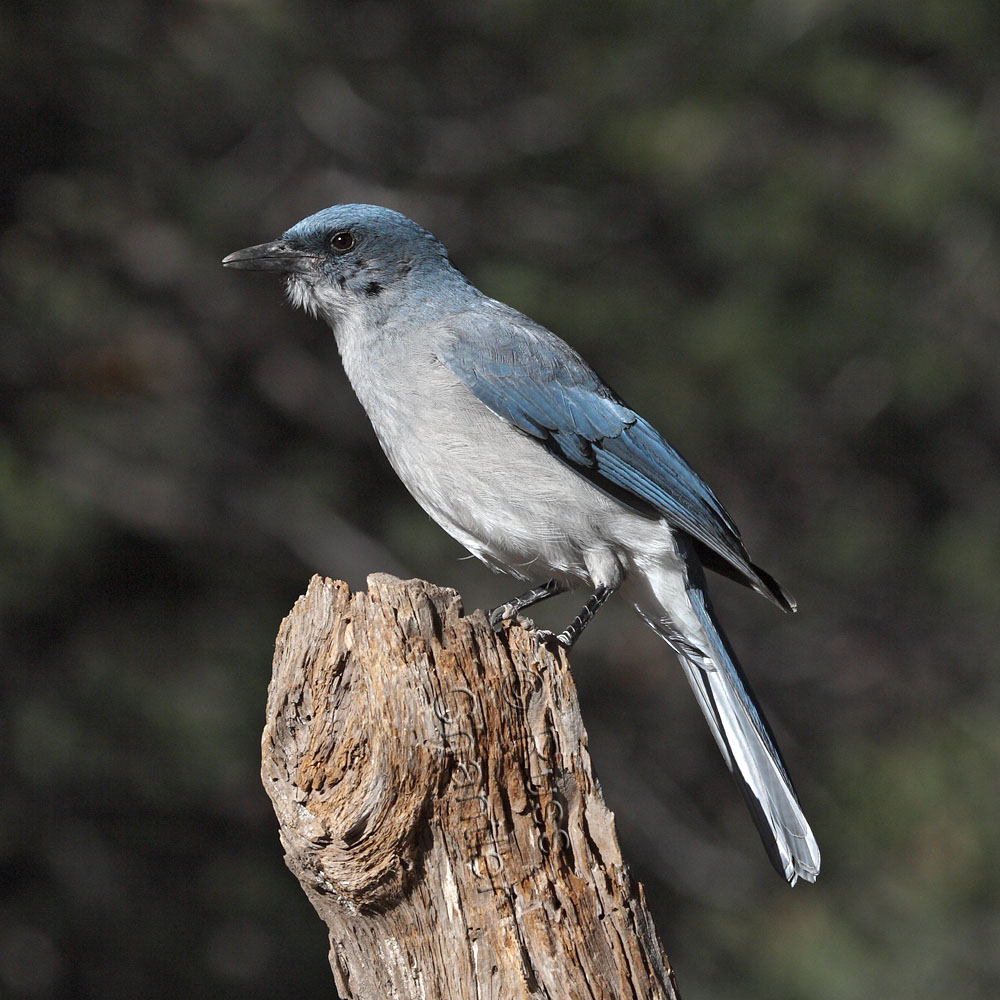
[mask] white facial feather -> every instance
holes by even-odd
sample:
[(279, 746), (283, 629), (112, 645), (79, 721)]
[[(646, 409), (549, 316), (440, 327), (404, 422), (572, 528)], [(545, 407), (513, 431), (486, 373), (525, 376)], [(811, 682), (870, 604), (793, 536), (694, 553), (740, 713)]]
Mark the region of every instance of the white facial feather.
[(359, 305), (358, 298), (354, 293), (340, 288), (331, 282), (309, 276), (290, 274), (286, 282), (286, 296), (293, 307), (300, 308), (312, 317), (323, 317), (334, 327), (353, 309)]

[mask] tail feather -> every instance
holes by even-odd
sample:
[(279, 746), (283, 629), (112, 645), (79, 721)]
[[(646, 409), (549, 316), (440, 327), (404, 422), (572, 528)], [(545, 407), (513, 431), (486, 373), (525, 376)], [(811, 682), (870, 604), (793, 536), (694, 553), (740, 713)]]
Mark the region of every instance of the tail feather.
[(690, 581), (684, 592), (686, 608), (668, 608), (679, 597), (676, 587), (663, 588), (670, 594), (657, 595), (657, 580), (649, 581), (661, 607), (652, 613), (649, 607), (637, 604), (637, 610), (657, 633), (674, 649), (727, 764), (736, 778), (774, 867), (793, 885), (800, 878), (814, 883), (819, 871), (820, 855), (816, 840), (804, 816), (772, 734), (734, 654), (712, 613), (704, 588)]

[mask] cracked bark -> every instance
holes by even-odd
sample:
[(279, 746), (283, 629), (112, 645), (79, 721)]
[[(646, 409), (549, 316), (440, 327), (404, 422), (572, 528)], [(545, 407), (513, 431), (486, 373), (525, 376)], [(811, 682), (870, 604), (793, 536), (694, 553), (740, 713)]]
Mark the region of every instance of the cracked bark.
[(330, 961), (343, 1000), (467, 1000), (677, 998), (673, 976), (637, 883), (622, 860), (612, 818), (592, 772), (583, 722), (565, 655), (539, 647), (532, 633), (515, 625), (495, 636), (481, 611), (463, 618), (460, 598), (454, 591), (379, 574), (368, 577), (369, 592), (351, 594), (345, 584), (315, 577), (282, 624), (277, 640), (264, 734), (262, 776), (276, 812), (287, 863), (329, 929)]

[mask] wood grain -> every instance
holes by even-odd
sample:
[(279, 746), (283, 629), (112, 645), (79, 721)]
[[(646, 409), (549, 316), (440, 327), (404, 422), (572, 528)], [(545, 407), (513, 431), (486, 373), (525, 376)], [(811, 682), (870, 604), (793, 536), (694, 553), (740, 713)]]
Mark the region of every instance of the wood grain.
[(263, 741), (262, 778), (276, 810), (287, 863), (329, 929), (331, 967), (343, 1000), (404, 1000), (677, 998), (673, 977), (638, 885), (621, 858), (613, 820), (594, 778), (576, 693), (565, 656), (539, 645), (532, 632), (515, 625), (496, 636), (480, 611), (465, 618), (456, 592), (380, 574), (368, 577), (369, 592), (351, 594), (345, 584), (315, 577), (281, 626), (276, 646)]

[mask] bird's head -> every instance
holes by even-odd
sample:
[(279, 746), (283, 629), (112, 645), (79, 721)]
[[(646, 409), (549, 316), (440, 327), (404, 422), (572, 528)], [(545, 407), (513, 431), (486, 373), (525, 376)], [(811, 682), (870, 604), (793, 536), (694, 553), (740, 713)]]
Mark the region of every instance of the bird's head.
[(427, 231), (402, 214), (380, 206), (351, 204), (330, 207), (300, 221), (276, 240), (234, 252), (223, 260), (224, 267), (276, 271), (286, 274), (290, 302), (315, 315), (320, 314), (334, 323), (355, 309), (376, 309), (382, 300), (396, 296), (403, 289), (424, 287), (428, 273), (439, 280), (459, 274), (449, 264), (446, 249)]

